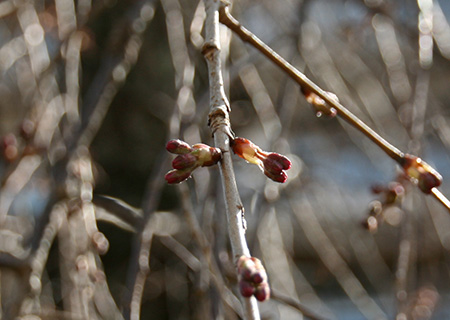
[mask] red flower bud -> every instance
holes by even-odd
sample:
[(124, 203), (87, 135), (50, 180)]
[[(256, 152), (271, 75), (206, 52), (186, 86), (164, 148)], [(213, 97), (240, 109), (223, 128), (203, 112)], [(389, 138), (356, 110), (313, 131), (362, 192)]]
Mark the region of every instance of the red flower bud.
[(165, 175), (165, 180), (170, 184), (176, 184), (181, 182), (189, 178), (192, 172), (192, 171), (188, 169), (183, 170), (179, 170), (175, 169), (170, 171)]
[(172, 161), (172, 167), (176, 170), (169, 171), (165, 177), (166, 181), (170, 184), (179, 183), (189, 178), (193, 170), (200, 166), (212, 166), (221, 160), (222, 156), (221, 150), (217, 148), (214, 148), (204, 144), (194, 144), (192, 147), (185, 142), (177, 139), (168, 141), (166, 148), (169, 152), (179, 155)]
[(286, 157), (277, 153), (269, 153), (262, 150), (256, 145), (247, 139), (243, 138), (235, 138), (230, 144), (234, 153), (250, 163), (258, 165), (267, 177), (277, 182), (284, 183), (287, 179), (287, 174), (283, 171), (291, 168), (291, 161)]
[(268, 300), (270, 297), (270, 289), (267, 283), (268, 282), (264, 282), (262, 283), (256, 287), (254, 294), (254, 295), (258, 301), (262, 302)]
[(186, 154), (192, 151), (192, 149), (190, 146), (190, 145), (183, 141), (178, 139), (168, 141), (166, 146), (166, 150), (172, 153), (177, 154)]
[(5, 135), (2, 140), (3, 153), (7, 161), (15, 161), (19, 154), (18, 143), (17, 139), (15, 135), (11, 133)]
[(275, 173), (265, 170), (264, 169), (264, 174), (272, 180), (276, 182), (282, 183), (286, 182), (287, 178), (287, 174), (283, 171), (278, 172), (280, 173)]
[(238, 273), (239, 285), (241, 294), (245, 297), (249, 297), (253, 295), (260, 301), (263, 301), (269, 298), (270, 294), (270, 291), (267, 280), (267, 274), (260, 260), (253, 257), (241, 256), (238, 261), (237, 265), (238, 269)]
[(189, 154), (182, 154), (177, 156), (172, 162), (172, 167), (175, 169), (184, 170), (182, 169), (192, 168), (196, 165), (197, 161), (197, 158), (191, 154), (187, 153)]
[(404, 157), (403, 168), (405, 172), (410, 178), (416, 182), (418, 186), (421, 191), (427, 194), (431, 193), (432, 189), (441, 185), (442, 181), (442, 177), (437, 171), (424, 161), (417, 157), (412, 155), (406, 154)]
[(267, 282), (267, 275), (265, 271), (266, 270), (259, 270), (258, 272), (254, 274), (251, 278), (252, 282), (256, 284), (259, 284), (263, 282)]
[(247, 297), (251, 297), (255, 292), (255, 288), (250, 282), (243, 280), (242, 279), (239, 283), (239, 288), (242, 295), (242, 296)]

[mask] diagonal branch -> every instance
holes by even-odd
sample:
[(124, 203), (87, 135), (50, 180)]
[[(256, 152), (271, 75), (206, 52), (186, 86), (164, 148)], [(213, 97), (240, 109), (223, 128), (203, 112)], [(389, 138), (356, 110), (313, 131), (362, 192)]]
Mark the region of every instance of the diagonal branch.
[[(223, 158), (220, 164), (220, 170), (225, 199), (229, 235), (232, 249), (233, 257), (237, 260), (241, 255), (250, 256), (250, 254), (245, 237), (245, 230), (244, 209), (238, 191), (235, 179), (232, 163), (229, 145), (229, 141), (233, 136), (230, 126), (229, 117), (229, 113), (230, 109), (228, 100), (225, 94), (221, 68), (220, 53), (219, 14), (220, 0), (205, 0), (206, 13), (205, 30), (205, 42), (202, 49), (202, 52), (207, 62), (209, 74), (210, 94), (210, 107), (209, 122), (214, 138), (215, 146), (221, 149), (223, 153)], [(245, 312), (245, 319), (260, 319), (259, 312), (255, 297), (249, 298), (242, 298)]]
[[(408, 171), (408, 163), (413, 156), (406, 154), (387, 141), (366, 124), (360, 119), (341, 104), (335, 95), (325, 91), (298, 70), (251, 32), (242, 26), (229, 12), (229, 5), (223, 0), (220, 6), (220, 21), (239, 36), (241, 40), (248, 43), (258, 50), (285, 72), (295, 81), (299, 84), (303, 92), (315, 94), (319, 99), (313, 98), (306, 98), (309, 102), (323, 106), (321, 102), (316, 102), (323, 100), (329, 113), (339, 116), (362, 133), (378, 146), (390, 157), (402, 167), (409, 178), (417, 184), (417, 180)], [(427, 189), (425, 193), (432, 195), (450, 212), (450, 202), (436, 187), (441, 183), (439, 182), (428, 189)], [(432, 168), (427, 164), (426, 174), (431, 173), (436, 176), (439, 181), (440, 175)], [(424, 162), (420, 159), (415, 157), (418, 163)]]

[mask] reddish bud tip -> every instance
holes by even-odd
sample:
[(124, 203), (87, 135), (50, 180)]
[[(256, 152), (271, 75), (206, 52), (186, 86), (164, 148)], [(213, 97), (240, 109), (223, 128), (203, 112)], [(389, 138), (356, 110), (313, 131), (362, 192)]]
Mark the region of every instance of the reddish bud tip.
[(287, 179), (287, 174), (283, 171), (291, 168), (291, 161), (286, 157), (277, 153), (270, 153), (263, 151), (256, 145), (247, 139), (237, 137), (230, 144), (234, 153), (250, 163), (258, 165), (264, 172), (267, 177), (277, 182), (284, 183)]
[(286, 157), (280, 154), (276, 153), (270, 153), (263, 161), (264, 166), (265, 170), (266, 170), (275, 174), (279, 173), (284, 170), (287, 170), (291, 168), (291, 161)]
[(239, 283), (239, 287), (241, 295), (245, 297), (251, 297), (255, 292), (255, 288), (251, 283), (247, 281), (242, 279)]
[(265, 271), (266, 270), (260, 270), (252, 276), (252, 282), (256, 284), (259, 284), (263, 282), (267, 282), (267, 275)]
[(5, 135), (2, 140), (3, 154), (7, 161), (13, 161), (17, 158), (19, 154), (18, 143), (17, 139), (15, 135), (11, 133)]
[(268, 282), (264, 282), (262, 283), (256, 287), (254, 294), (255, 298), (259, 301), (262, 302), (268, 300), (270, 297), (270, 289), (267, 283)]
[(177, 156), (172, 162), (172, 167), (175, 169), (183, 170), (184, 169), (191, 168), (195, 166), (197, 162), (197, 158), (191, 154), (187, 153), (189, 154), (182, 154)]
[(279, 183), (283, 183), (287, 181), (287, 174), (283, 171), (281, 171), (277, 173), (271, 172), (267, 170), (264, 170), (264, 174), (269, 178), (274, 181)]
[(189, 153), (192, 149), (190, 146), (190, 145), (183, 141), (178, 139), (168, 141), (166, 146), (166, 150), (172, 153), (177, 154), (185, 154)]
[(192, 172), (192, 170), (187, 169), (183, 170), (179, 170), (175, 169), (170, 171), (165, 175), (165, 180), (170, 184), (176, 184), (181, 182), (189, 178)]
[(254, 261), (250, 258), (246, 256), (241, 256), (237, 264), (239, 277), (240, 277), (245, 280), (250, 281), (252, 280), (253, 275), (256, 271), (256, 266)]
[(422, 174), (421, 175), (418, 181), (418, 186), (423, 193), (429, 194), (433, 188), (440, 186), (442, 182), (442, 177), (439, 173), (435, 171), (436, 172), (426, 172)]

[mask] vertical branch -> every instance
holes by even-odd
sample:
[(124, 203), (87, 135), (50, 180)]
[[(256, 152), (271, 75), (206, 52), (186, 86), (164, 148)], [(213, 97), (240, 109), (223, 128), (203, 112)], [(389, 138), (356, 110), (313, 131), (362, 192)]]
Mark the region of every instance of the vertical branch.
[[(245, 237), (245, 230), (244, 209), (238, 192), (233, 169), (229, 145), (229, 140), (233, 135), (230, 127), (229, 116), (230, 107), (225, 93), (221, 68), (220, 53), (219, 14), (220, 0), (205, 0), (206, 13), (205, 28), (205, 42), (203, 46), (202, 52), (207, 62), (209, 74), (210, 96), (210, 106), (209, 123), (214, 136), (215, 146), (219, 148), (223, 151), (223, 158), (220, 164), (220, 170), (225, 199), (228, 227), (233, 256), (237, 258), (242, 255), (250, 256), (250, 254)], [(255, 297), (243, 298), (246, 319), (260, 319), (259, 312)]]

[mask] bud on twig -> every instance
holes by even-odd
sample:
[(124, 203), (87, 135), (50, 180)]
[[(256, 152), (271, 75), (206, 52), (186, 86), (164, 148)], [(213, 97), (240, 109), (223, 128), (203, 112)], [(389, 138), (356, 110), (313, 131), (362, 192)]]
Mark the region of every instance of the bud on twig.
[(269, 299), (270, 295), (270, 289), (267, 278), (267, 274), (260, 260), (253, 257), (241, 256), (238, 261), (237, 265), (238, 269), (238, 274), (239, 286), (242, 296), (247, 297), (251, 297), (253, 294), (257, 300), (262, 302)]
[(442, 182), (442, 177), (437, 171), (424, 161), (420, 158), (409, 154), (405, 154), (402, 165), (405, 172), (408, 177), (414, 182), (415, 182), (421, 191), (427, 194), (431, 193), (433, 188), (440, 186)]
[(172, 153), (177, 154), (184, 154), (188, 153), (193, 149), (187, 143), (183, 141), (178, 139), (174, 139), (169, 141), (166, 146), (166, 150)]
[(165, 177), (166, 181), (170, 184), (174, 184), (179, 183), (189, 178), (194, 170), (199, 167), (211, 166), (217, 163), (221, 160), (222, 156), (221, 150), (217, 148), (211, 147), (205, 144), (196, 144), (191, 147), (190, 145), (183, 141), (177, 139), (175, 140), (171, 140), (167, 143), (166, 148), (169, 152), (179, 155), (172, 161), (172, 167), (175, 169), (168, 172)]
[(287, 180), (287, 175), (285, 171), (291, 168), (291, 161), (283, 155), (276, 153), (271, 153), (263, 151), (263, 150), (249, 140), (244, 138), (236, 137), (230, 144), (234, 153), (248, 162), (259, 166), (266, 176), (276, 182), (283, 183)]
[[(335, 108), (331, 107), (320, 97), (316, 94), (306, 89), (301, 88), (303, 89), (301, 90), (304, 95), (307, 102), (311, 104), (316, 110), (316, 116), (318, 117), (322, 117), (320, 116), (325, 115), (331, 118), (335, 117), (337, 115), (337, 111)], [(326, 92), (329, 97), (334, 100), (338, 102), (340, 102), (338, 98), (334, 93), (330, 92)]]

